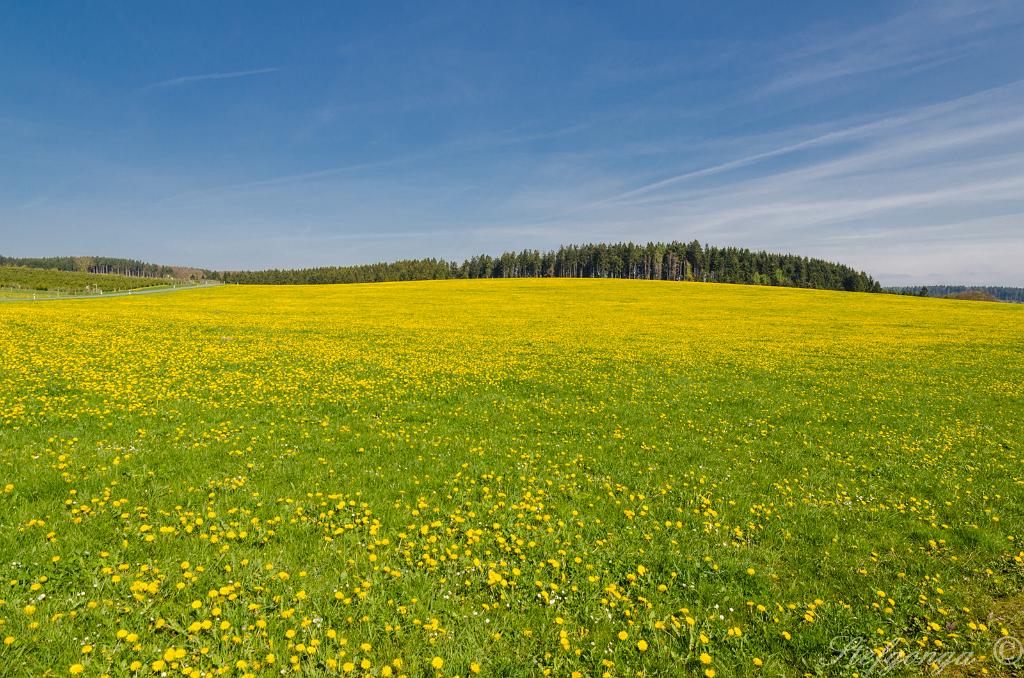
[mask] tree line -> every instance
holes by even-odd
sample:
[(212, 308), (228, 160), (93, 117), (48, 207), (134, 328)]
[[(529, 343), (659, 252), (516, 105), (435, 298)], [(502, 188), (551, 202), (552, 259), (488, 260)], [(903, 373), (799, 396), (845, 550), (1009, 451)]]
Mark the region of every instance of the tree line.
[(1024, 303), (1024, 288), (1020, 287), (996, 286), (935, 285), (916, 287), (891, 287), (886, 290), (899, 294), (917, 296), (940, 297), (953, 297), (967, 293), (975, 292), (987, 294), (996, 300), (1018, 303)]
[(210, 273), (201, 269), (154, 264), (138, 260), (110, 257), (85, 256), (45, 257), (9, 257), (0, 255), (0, 266), (10, 266), (71, 272), (108, 274), (126, 277), (145, 278), (201, 279)]
[(820, 259), (739, 248), (702, 245), (696, 240), (689, 243), (678, 242), (637, 244), (630, 243), (571, 245), (548, 251), (528, 250), (506, 252), (496, 257), (481, 254), (459, 262), (433, 258), (404, 260), (362, 265), (252, 271), (227, 271), (211, 274), (215, 279), (238, 284), (333, 284), (448, 279), (550, 277), (575, 278), (611, 278), (714, 282), (870, 292), (882, 292), (880, 285), (867, 274), (844, 265)]

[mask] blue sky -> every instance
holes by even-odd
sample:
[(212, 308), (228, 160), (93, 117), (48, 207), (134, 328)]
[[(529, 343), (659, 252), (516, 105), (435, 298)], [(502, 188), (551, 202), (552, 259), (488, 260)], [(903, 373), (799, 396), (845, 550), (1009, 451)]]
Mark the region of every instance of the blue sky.
[(216, 268), (255, 268), (342, 264), (422, 256), (460, 258), (477, 253), (595, 241), (691, 240), (827, 257), (865, 269), (886, 283), (1024, 283), (1024, 3), (965, 2), (481, 3), (23, 2), (8, 4), (0, 20), (0, 251), (9, 255), (101, 254)]

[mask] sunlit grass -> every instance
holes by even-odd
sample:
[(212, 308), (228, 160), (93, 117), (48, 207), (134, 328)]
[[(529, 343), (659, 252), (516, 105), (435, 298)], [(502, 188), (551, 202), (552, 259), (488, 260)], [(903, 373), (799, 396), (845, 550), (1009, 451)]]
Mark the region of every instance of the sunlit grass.
[[(862, 637), (875, 647), (969, 650), (988, 656), (998, 636), (1019, 631), (1022, 594), (1024, 308), (1008, 305), (722, 285), (588, 280), (495, 280), (287, 288), (223, 287), (190, 293), (0, 306), (0, 547), (5, 589), (0, 595), (0, 674), (181, 674), (349, 673), (355, 675), (636, 675), (763, 675), (852, 672), (831, 663), (834, 636)], [(1002, 668), (989, 656), (976, 666)]]

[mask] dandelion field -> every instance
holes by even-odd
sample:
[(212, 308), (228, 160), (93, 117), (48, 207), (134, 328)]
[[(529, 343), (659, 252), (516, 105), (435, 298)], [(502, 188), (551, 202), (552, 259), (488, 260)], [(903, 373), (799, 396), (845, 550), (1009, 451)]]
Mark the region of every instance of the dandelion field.
[(631, 281), (522, 279), (299, 287), (225, 286), (187, 293), (0, 306), (0, 675), (402, 675), (713, 676), (849, 674), (831, 660), (836, 636), (864, 638), (876, 648), (970, 651), (978, 657), (968, 672), (1009, 673), (991, 654), (1001, 636), (1024, 636), (1024, 306), (740, 286)]

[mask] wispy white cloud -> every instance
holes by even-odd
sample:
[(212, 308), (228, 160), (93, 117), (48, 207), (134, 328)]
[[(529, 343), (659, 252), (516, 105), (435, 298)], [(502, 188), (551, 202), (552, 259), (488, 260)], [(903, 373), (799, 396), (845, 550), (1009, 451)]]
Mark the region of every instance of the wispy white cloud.
[(349, 174), (411, 162), (418, 158), (411, 156), (357, 163), (309, 171), (286, 174), (260, 179), (222, 184), (179, 192), (165, 197), (157, 201), (161, 204), (176, 202), (188, 199), (216, 199), (242, 192), (328, 180)]
[[(768, 149), (681, 173), (582, 203), (565, 200), (559, 209), (523, 225), (548, 224), (566, 240), (588, 239), (591, 233), (610, 230), (625, 238), (638, 231), (644, 238), (697, 238), (716, 243), (815, 253), (877, 270), (871, 253), (885, 253), (886, 270), (892, 271), (897, 261), (922, 280), (955, 282), (988, 267), (990, 280), (1021, 283), (1014, 246), (1004, 247), (997, 243), (1024, 242), (1024, 124), (1018, 113), (1024, 105), (1024, 86), (1019, 81), (964, 97), (919, 107), (865, 123), (845, 125)], [(961, 269), (936, 270), (936, 263), (945, 257), (916, 256), (912, 243), (922, 244), (922, 253), (975, 241), (989, 242), (988, 261), (970, 260)], [(965, 248), (979, 258), (980, 248)]]
[(14, 209), (18, 210), (30, 210), (45, 205), (50, 199), (44, 195), (42, 196), (38, 196), (27, 201), (19, 205)]
[[(957, 111), (967, 111), (967, 117), (976, 114), (975, 106), (980, 100), (991, 104), (994, 97), (1024, 93), (1024, 80), (936, 104), (921, 107), (862, 124), (840, 127), (762, 151), (687, 171), (641, 185), (592, 202), (574, 206), (557, 216), (562, 217), (575, 213), (627, 202), (636, 206), (635, 199), (648, 194), (657, 194), (695, 180), (727, 173), (807, 150), (848, 142), (869, 141), (894, 130), (901, 130), (912, 137), (895, 146), (887, 145), (878, 152), (893, 159), (900, 154), (922, 153), (1024, 130), (1024, 121), (1015, 115), (1016, 106), (1004, 110), (1010, 117), (988, 125), (966, 127), (951, 135), (949, 130), (956, 124), (947, 117)], [(934, 117), (945, 120), (941, 133), (928, 136), (923, 139), (914, 138), (913, 130)], [(865, 165), (865, 158), (861, 155), (826, 162), (818, 166), (818, 171), (830, 167), (835, 171), (841, 167), (851, 171), (851, 161)]]
[(785, 50), (777, 65), (775, 76), (756, 90), (761, 95), (790, 93), (844, 79), (883, 72), (905, 75), (957, 60), (977, 49), (992, 31), (1020, 25), (1023, 19), (1011, 3), (974, 0), (968, 2), (918, 2), (887, 20), (854, 30), (841, 26), (820, 26), (799, 36), (790, 37), (789, 44), (798, 44), (798, 48)]
[(200, 82), (209, 81), (233, 79), (276, 73), (282, 70), (276, 67), (237, 71), (216, 72), (176, 77), (152, 83), (141, 88), (140, 91), (168, 88)]

